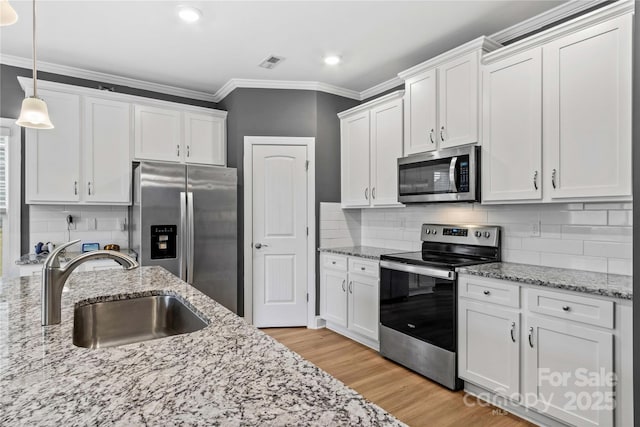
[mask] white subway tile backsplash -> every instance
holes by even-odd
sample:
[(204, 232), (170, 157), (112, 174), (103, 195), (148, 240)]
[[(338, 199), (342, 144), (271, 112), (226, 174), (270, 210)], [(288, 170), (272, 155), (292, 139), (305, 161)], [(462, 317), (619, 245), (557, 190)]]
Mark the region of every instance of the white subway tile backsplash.
[[(322, 236), (329, 230), (341, 230), (343, 234), (342, 247), (345, 242), (403, 250), (420, 250), (420, 228), (423, 223), (469, 223), (498, 225), (502, 227), (502, 259), (507, 262), (554, 266), (620, 274), (631, 274), (632, 203), (571, 203), (566, 204), (513, 205), (447, 204), (411, 205), (404, 208), (344, 210), (342, 215), (357, 215), (347, 225), (349, 232), (323, 221), (322, 212), (331, 212), (338, 218), (341, 210), (338, 203), (323, 209), (321, 203), (321, 243), (325, 241)], [(335, 243), (338, 238), (332, 238), (330, 242)], [(539, 226), (539, 233), (533, 231)]]

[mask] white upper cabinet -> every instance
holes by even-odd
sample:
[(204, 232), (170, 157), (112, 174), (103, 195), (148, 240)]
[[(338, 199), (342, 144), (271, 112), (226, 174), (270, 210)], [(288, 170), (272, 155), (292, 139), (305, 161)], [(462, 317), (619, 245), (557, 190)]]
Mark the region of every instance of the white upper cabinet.
[(226, 164), (226, 121), (224, 117), (218, 117), (207, 114), (184, 112), (184, 126), (185, 162), (190, 163), (225, 166)]
[(439, 92), (438, 101), (439, 122), (438, 135), (440, 148), (448, 148), (478, 142), (479, 74), (479, 52), (475, 51), (460, 58), (448, 62), (438, 68), (438, 88)]
[(403, 134), (403, 104), (402, 97), (405, 91), (398, 91), (338, 114), (341, 120), (341, 196), (342, 206), (346, 208), (392, 206), (402, 206), (397, 200), (397, 159), (402, 156)]
[[(80, 96), (51, 90), (40, 89), (37, 95), (46, 101), (51, 120), (55, 127), (54, 129), (42, 130), (26, 129), (26, 203), (72, 203), (80, 201), (80, 155), (81, 151), (80, 140), (81, 119)], [(31, 88), (27, 88), (27, 92), (31, 96)]]
[(482, 151), (483, 203), (533, 202), (626, 201), (632, 198), (631, 140), (632, 122), (632, 15), (627, 13), (630, 2), (617, 2), (596, 12), (585, 15), (486, 55), (483, 59), (483, 126)]
[(182, 148), (182, 116), (181, 111), (144, 105), (134, 105), (135, 119), (135, 145), (134, 158), (139, 159), (166, 161), (183, 161), (184, 151)]
[(400, 98), (373, 108), (370, 113), (371, 127), (371, 206), (385, 206), (398, 205), (398, 182), (397, 159), (402, 156), (403, 128), (403, 100)]
[(544, 46), (544, 138), (549, 154), (545, 180), (551, 199), (594, 197), (631, 197), (631, 177), (632, 49), (632, 14), (621, 17), (577, 32), (552, 42)]
[(355, 207), (368, 206), (369, 202), (370, 146), (370, 116), (368, 110), (341, 120), (341, 123), (342, 200), (343, 206)]
[(437, 147), (436, 143), (437, 121), (437, 93), (436, 70), (432, 69), (418, 76), (408, 79), (405, 83), (405, 103), (406, 107), (405, 118), (405, 135), (404, 150), (406, 155), (435, 150)]
[(405, 131), (404, 148), (405, 155), (470, 144), (479, 143), (479, 95), (480, 77), (479, 70), (481, 53), (497, 49), (500, 45), (483, 36), (468, 43), (398, 74), (405, 82), (406, 97), (405, 102), (404, 127)]
[(95, 203), (122, 203), (126, 204), (130, 203), (131, 173), (131, 157), (130, 153), (131, 131), (131, 104), (124, 102), (88, 97), (84, 98), (84, 136), (83, 165), (84, 169), (82, 187), (84, 201)]
[(507, 200), (511, 201), (540, 200), (542, 196), (542, 56), (541, 47), (531, 50), (486, 66), (483, 71), (483, 119), (482, 174), (482, 195), (484, 201), (494, 201)]

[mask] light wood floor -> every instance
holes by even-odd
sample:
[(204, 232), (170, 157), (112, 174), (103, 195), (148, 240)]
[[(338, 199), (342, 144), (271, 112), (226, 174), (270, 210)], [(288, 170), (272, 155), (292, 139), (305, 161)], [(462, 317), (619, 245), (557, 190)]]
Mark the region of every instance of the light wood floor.
[(473, 407), (465, 404), (463, 391), (453, 392), (403, 367), (380, 356), (377, 352), (327, 329), (314, 330), (303, 328), (273, 328), (262, 330), (303, 357), (341, 381), (410, 426), (449, 427), (459, 426), (470, 427), (522, 427), (534, 425), (492, 407), (478, 406), (475, 398), (468, 396), (466, 400), (474, 403)]

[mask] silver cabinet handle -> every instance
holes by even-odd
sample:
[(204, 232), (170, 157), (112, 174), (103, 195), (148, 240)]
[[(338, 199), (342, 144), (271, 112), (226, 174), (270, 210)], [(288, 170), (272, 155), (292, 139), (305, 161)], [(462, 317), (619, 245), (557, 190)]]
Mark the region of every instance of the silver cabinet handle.
[(433, 136), (435, 130), (433, 128), (430, 130), (429, 137), (430, 141), (432, 144), (436, 144), (435, 143)]
[(76, 181), (74, 181), (74, 195), (78, 195), (78, 182)]
[(256, 243), (255, 246), (256, 249), (260, 249), (264, 247), (268, 247), (270, 245), (266, 244)]
[(342, 288), (343, 292), (346, 292), (345, 283), (346, 285), (346, 280), (345, 278), (342, 282)]
[(533, 185), (535, 190), (538, 190), (538, 181), (537, 183), (538, 177), (538, 173), (537, 169), (534, 173), (533, 178)]
[(486, 296), (490, 295), (490, 291), (489, 290), (485, 290), (484, 292), (483, 290), (484, 295), (488, 295)]
[(369, 190), (367, 187), (365, 190), (365, 199), (368, 200), (369, 200)]
[(442, 142), (444, 142), (445, 138), (444, 140), (444, 135), (443, 135), (445, 128), (446, 127), (442, 126), (440, 132), (440, 137)]
[(566, 305), (562, 307), (563, 311), (567, 312), (570, 311), (570, 307)]
[(557, 171), (558, 170), (554, 169), (552, 171), (552, 185), (555, 190), (556, 188), (556, 179)]
[(87, 184), (88, 190), (88, 194), (89, 196), (92, 195), (91, 186), (91, 184), (90, 180)]
[(180, 145), (175, 146), (177, 147), (177, 157), (181, 156), (180, 155)]
[(533, 333), (534, 329), (533, 327), (529, 327), (528, 339), (530, 347), (532, 348), (534, 347), (533, 340)]
[(516, 322), (512, 322), (511, 325), (510, 330), (510, 334), (512, 342), (516, 343), (515, 334), (514, 336), (515, 332)]
[(374, 199), (376, 198), (375, 191), (375, 187), (373, 187), (371, 191), (372, 195), (373, 200)]
[(367, 269), (365, 267), (361, 267), (361, 270), (364, 271)]
[(332, 261), (332, 264), (335, 265), (336, 263), (336, 261)]
[(190, 147), (191, 146), (187, 145), (187, 154), (186, 152), (188, 158), (189, 156), (190, 158)]
[(349, 286), (349, 291), (352, 295), (353, 293), (353, 281), (350, 281)]

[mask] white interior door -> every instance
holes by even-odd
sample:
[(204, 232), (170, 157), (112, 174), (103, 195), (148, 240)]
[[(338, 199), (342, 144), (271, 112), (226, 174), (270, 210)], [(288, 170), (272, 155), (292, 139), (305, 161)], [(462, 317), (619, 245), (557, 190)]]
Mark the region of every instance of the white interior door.
[(283, 326), (305, 326), (307, 322), (307, 174), (306, 166), (307, 156), (307, 146), (271, 145), (254, 145), (252, 149), (253, 263), (253, 324), (258, 327)]

